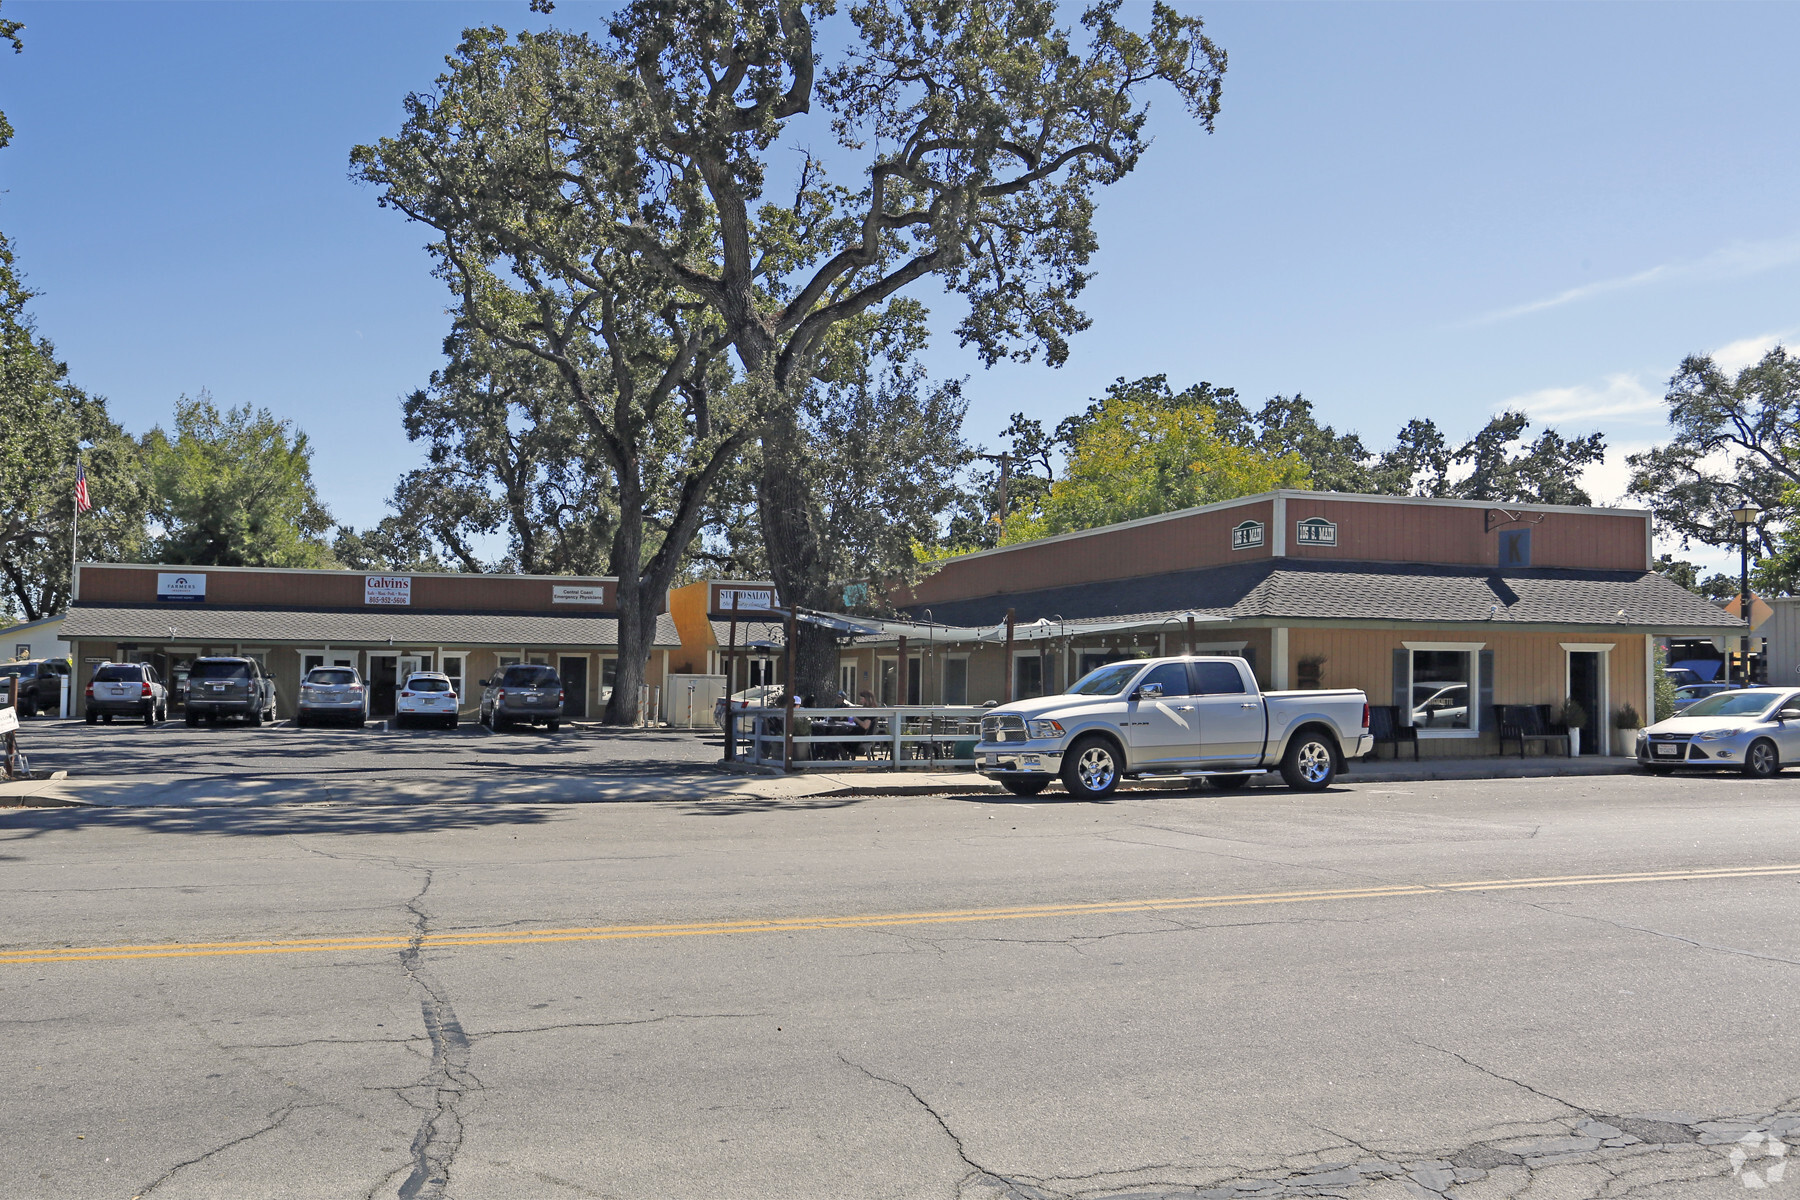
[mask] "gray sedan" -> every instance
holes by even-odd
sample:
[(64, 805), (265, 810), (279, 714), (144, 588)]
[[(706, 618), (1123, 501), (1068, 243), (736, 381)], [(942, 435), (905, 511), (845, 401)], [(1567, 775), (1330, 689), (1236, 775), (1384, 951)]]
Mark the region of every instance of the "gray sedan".
[(1639, 763), (1652, 773), (1666, 773), (1678, 768), (1736, 769), (1759, 779), (1776, 776), (1785, 764), (1800, 762), (1800, 689), (1768, 687), (1724, 691), (1694, 702), (1675, 716), (1646, 728), (1640, 736), (1636, 749)]

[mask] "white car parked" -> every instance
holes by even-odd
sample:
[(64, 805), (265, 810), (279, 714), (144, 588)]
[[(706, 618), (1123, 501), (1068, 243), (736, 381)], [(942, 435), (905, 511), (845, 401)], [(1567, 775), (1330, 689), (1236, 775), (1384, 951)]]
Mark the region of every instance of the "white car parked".
[(399, 728), (418, 723), (434, 723), (446, 728), (456, 728), (458, 721), (458, 696), (449, 677), (437, 672), (417, 672), (409, 675), (404, 685), (396, 692), (394, 727)]

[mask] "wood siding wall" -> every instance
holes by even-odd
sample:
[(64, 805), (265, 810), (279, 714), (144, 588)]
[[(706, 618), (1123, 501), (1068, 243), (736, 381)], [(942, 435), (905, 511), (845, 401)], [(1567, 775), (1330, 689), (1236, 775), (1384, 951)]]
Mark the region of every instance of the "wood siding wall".
[[(471, 575), (461, 576), (412, 575), (412, 610), (542, 612), (556, 615), (613, 611), (617, 596), (613, 579), (557, 577), (512, 578)], [(206, 576), (205, 607), (364, 608), (364, 580), (365, 572), (267, 571), (201, 567), (187, 573)], [(82, 564), (79, 602), (98, 604), (157, 604), (156, 586), (158, 573), (177, 573), (185, 568), (97, 565)], [(605, 586), (606, 605), (555, 604), (552, 598), (555, 586)], [(179, 610), (184, 604), (169, 603), (170, 610)]]
[[(1498, 565), (1500, 529), (1487, 530), (1487, 510), (1401, 498), (1357, 500), (1289, 496), (1283, 500), (1282, 529), (1274, 529), (1274, 501), (1258, 500), (1224, 509), (1125, 526), (1105, 527), (1076, 536), (947, 561), (936, 573), (895, 596), (896, 603), (923, 605), (1027, 592), (1075, 584), (1155, 575), (1270, 557), (1279, 539), (1288, 557), (1473, 566)], [(1542, 520), (1502, 526), (1531, 529), (1531, 566), (1537, 567), (1643, 571), (1649, 569), (1646, 515), (1626, 512), (1542, 512)], [(1337, 525), (1335, 546), (1296, 544), (1296, 525), (1309, 517), (1324, 517)], [(1246, 519), (1265, 523), (1265, 545), (1252, 550), (1231, 550), (1231, 529)]]
[[(1289, 669), (1304, 657), (1317, 654), (1326, 658), (1321, 684), (1324, 688), (1360, 688), (1374, 705), (1393, 703), (1393, 652), (1408, 642), (1479, 642), (1494, 655), (1493, 701), (1496, 705), (1525, 704), (1560, 705), (1567, 695), (1567, 654), (1562, 643), (1614, 645), (1607, 657), (1610, 711), (1628, 702), (1642, 715), (1646, 715), (1645, 638), (1642, 634), (1601, 636), (1586, 632), (1537, 632), (1421, 627), (1387, 630), (1295, 628), (1289, 630)], [(1430, 739), (1421, 743), (1422, 753), (1452, 756), (1495, 752), (1498, 741), (1493, 730), (1483, 730), (1479, 741), (1461, 738)]]
[[(1115, 527), (1047, 543), (1027, 544), (994, 554), (953, 560), (898, 599), (899, 603), (922, 604), (1044, 589), (1072, 584), (1160, 574), (1194, 567), (1270, 557), (1273, 536), (1269, 526), (1273, 504), (1265, 500), (1225, 509), (1121, 528)], [(1263, 546), (1239, 551), (1231, 550), (1231, 530), (1245, 520), (1259, 520), (1266, 526)]]
[[(1500, 527), (1488, 532), (1484, 509), (1417, 504), (1292, 498), (1286, 503), (1287, 551), (1291, 557), (1488, 566), (1498, 564)], [(1649, 569), (1644, 516), (1625, 513), (1552, 513), (1539, 523), (1509, 524), (1502, 529), (1531, 529), (1531, 566), (1641, 571)], [(1323, 517), (1337, 524), (1336, 546), (1298, 545), (1295, 541), (1295, 525), (1310, 517)]]

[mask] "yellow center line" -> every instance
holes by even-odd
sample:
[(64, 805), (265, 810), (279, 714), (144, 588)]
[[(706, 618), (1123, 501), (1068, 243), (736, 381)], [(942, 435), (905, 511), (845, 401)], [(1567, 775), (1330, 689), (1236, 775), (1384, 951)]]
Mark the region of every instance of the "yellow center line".
[[(767, 933), (873, 929), (897, 926), (1197, 910), (1258, 905), (1411, 897), (1500, 890), (1800, 876), (1800, 864), (1726, 868), (1701, 868), (1288, 891), (837, 916), (818, 916), (490, 931), (447, 931), (416, 938), (424, 949)], [(0, 950), (0, 966), (146, 959), (392, 950), (412, 946), (415, 937), (402, 933), (333, 937)]]

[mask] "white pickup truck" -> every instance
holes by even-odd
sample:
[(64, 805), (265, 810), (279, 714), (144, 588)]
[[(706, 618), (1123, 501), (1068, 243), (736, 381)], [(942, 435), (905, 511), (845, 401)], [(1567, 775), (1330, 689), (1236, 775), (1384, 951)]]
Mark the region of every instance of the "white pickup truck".
[(1036, 795), (1060, 776), (1070, 794), (1088, 799), (1106, 796), (1126, 777), (1181, 777), (1227, 790), (1243, 786), (1252, 776), (1279, 769), (1291, 788), (1317, 791), (1329, 786), (1347, 758), (1367, 754), (1372, 747), (1367, 697), (1358, 689), (1261, 693), (1248, 663), (1236, 657), (1178, 657), (1116, 662), (1090, 672), (1063, 694), (1005, 704), (982, 719), (981, 739), (976, 748), (977, 769), (1018, 795)]

